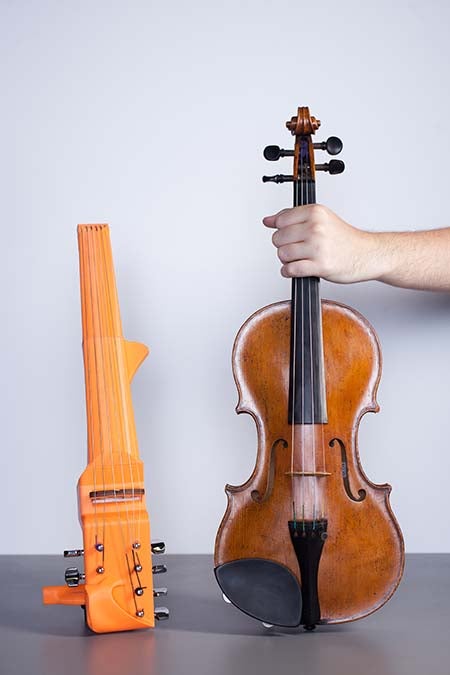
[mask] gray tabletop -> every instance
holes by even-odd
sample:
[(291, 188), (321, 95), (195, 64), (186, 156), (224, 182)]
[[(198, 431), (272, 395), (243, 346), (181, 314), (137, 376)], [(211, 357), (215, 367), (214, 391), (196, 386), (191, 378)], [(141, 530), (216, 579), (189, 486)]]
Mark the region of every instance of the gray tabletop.
[(2, 587), (0, 602), (0, 675), (120, 675), (137, 675), (153, 673), (160, 675), (234, 675), (290, 673), (316, 675), (398, 675), (450, 675), (450, 554), (408, 555), (404, 579), (398, 591), (386, 606), (368, 618), (353, 623), (318, 628), (315, 632), (267, 630), (259, 623), (223, 602), (212, 572), (212, 557), (203, 555), (164, 555), (169, 572), (157, 578), (157, 585), (167, 585), (170, 593), (164, 601), (171, 611), (170, 620), (158, 623), (154, 630), (104, 635), (95, 635), (85, 628), (82, 610), (77, 607), (41, 606), (41, 585), (60, 583), (66, 561), (56, 556), (0, 556)]

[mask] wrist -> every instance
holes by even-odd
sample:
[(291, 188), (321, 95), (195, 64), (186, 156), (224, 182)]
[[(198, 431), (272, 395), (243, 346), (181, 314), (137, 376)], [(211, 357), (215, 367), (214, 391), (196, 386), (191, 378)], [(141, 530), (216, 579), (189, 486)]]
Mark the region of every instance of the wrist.
[(362, 247), (363, 253), (361, 257), (361, 281), (366, 280), (372, 280), (385, 281), (390, 275), (395, 268), (396, 253), (397, 247), (395, 243), (395, 239), (396, 233), (374, 232), (361, 231), (363, 245)]

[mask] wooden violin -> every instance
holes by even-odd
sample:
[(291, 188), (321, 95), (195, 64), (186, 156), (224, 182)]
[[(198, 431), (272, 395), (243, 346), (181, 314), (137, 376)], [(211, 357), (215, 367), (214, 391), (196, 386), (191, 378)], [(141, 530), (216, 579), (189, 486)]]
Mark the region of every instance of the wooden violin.
[(65, 558), (84, 556), (84, 573), (73, 567), (68, 567), (65, 574), (66, 586), (50, 586), (43, 589), (44, 604), (67, 604), (84, 606), (87, 624), (95, 632), (105, 632), (154, 627), (154, 620), (169, 617), (167, 608), (154, 608), (154, 596), (166, 595), (167, 589), (153, 589), (152, 574), (166, 571), (165, 565), (152, 565), (151, 553), (164, 553), (164, 542), (150, 542), (149, 519), (145, 501), (143, 463), (139, 456), (130, 389), (131, 379), (148, 353), (146, 345), (124, 340), (117, 294), (108, 225), (79, 225), (78, 230), (83, 339), (88, 437), (88, 465), (78, 482), (78, 501), (84, 548), (64, 551)]
[[(376, 394), (381, 372), (381, 354), (377, 336), (367, 320), (356, 311), (336, 302), (320, 301), (318, 278), (293, 278), (291, 301), (269, 305), (253, 314), (239, 330), (233, 349), (233, 371), (239, 395), (237, 413), (249, 413), (256, 422), (258, 438), (257, 460), (252, 475), (242, 486), (226, 486), (228, 505), (217, 535), (215, 549), (215, 575), (225, 597), (241, 610), (266, 624), (313, 629), (316, 625), (352, 621), (376, 611), (392, 596), (400, 581), (404, 564), (404, 546), (401, 531), (389, 504), (390, 485), (376, 485), (366, 477), (359, 460), (357, 437), (360, 420), (367, 411), (378, 412)], [(343, 148), (340, 140), (333, 136), (323, 143), (313, 143), (312, 136), (321, 124), (303, 106), (286, 125), (295, 137), (294, 151), (268, 145), (263, 154), (273, 161), (285, 156), (293, 156), (293, 174), (264, 177), (263, 181), (293, 182), (294, 206), (315, 204), (315, 170), (342, 173), (345, 165), (339, 160), (315, 165), (314, 149), (324, 149), (335, 155)]]

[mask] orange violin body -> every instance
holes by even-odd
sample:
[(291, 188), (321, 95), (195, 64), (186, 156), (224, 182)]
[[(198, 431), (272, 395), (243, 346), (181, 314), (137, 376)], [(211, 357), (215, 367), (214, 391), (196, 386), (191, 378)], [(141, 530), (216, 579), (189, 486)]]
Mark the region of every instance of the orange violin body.
[(80, 225), (78, 229), (84, 358), (88, 436), (88, 464), (78, 483), (79, 518), (82, 526), (84, 551), (66, 551), (67, 557), (84, 553), (84, 574), (71, 567), (66, 572), (66, 585), (43, 588), (44, 603), (78, 604), (85, 606), (87, 623), (96, 633), (150, 627), (154, 625), (153, 585), (149, 519), (146, 507), (143, 464), (139, 456), (130, 389), (131, 378), (148, 353), (146, 345), (127, 341), (123, 338), (109, 235), (108, 225)]

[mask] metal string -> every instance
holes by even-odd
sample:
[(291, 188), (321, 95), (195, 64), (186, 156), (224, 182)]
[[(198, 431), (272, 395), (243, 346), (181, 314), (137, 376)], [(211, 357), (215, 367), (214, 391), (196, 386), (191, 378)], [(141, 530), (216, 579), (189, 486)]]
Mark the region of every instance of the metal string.
[[(135, 535), (136, 531), (134, 502), (135, 496), (135, 484), (130, 451), (131, 447), (128, 423), (128, 417), (126, 413), (124, 397), (123, 397), (125, 385), (123, 375), (123, 363), (118, 363), (119, 355), (119, 342), (123, 342), (123, 339), (114, 337), (112, 341), (116, 348), (117, 359), (113, 359), (110, 351), (108, 351), (111, 371), (112, 375), (118, 374), (120, 398), (121, 405), (115, 405), (119, 423), (117, 428), (121, 430), (120, 438), (123, 439), (123, 429), (125, 429), (125, 452), (127, 452), (130, 475), (130, 480), (132, 488), (131, 529), (129, 532), (131, 544), (138, 540)], [(105, 279), (107, 301), (111, 318), (113, 318), (112, 287), (112, 279)], [(120, 447), (120, 461), (122, 480), (124, 492), (124, 500), (127, 516), (127, 522), (130, 520), (127, 499), (126, 501), (125, 482), (122, 449)], [(104, 269), (106, 278), (108, 275), (108, 271), (105, 247), (105, 237), (101, 238), (101, 249)], [(118, 401), (114, 397), (114, 405)], [(115, 421), (117, 422), (116, 416), (114, 416)]]
[[(312, 417), (311, 422), (313, 461), (312, 471), (317, 472), (316, 461), (315, 436), (315, 410), (314, 387), (314, 369), (313, 346), (312, 313), (312, 293), (311, 291), (312, 281), (311, 277), (308, 284), (309, 302), (309, 331), (310, 353), (310, 372)], [(316, 512), (316, 488), (317, 476), (312, 476), (313, 484), (313, 530), (315, 526)], [(310, 192), (307, 188), (307, 195), (306, 204), (310, 204)]]
[[(90, 353), (87, 343), (83, 351), (85, 358), (86, 398), (88, 408), (87, 413), (88, 435), (88, 447), (92, 447), (92, 451), (94, 488), (95, 493), (97, 490), (96, 468), (97, 454), (95, 451), (96, 437), (93, 422), (92, 384), (90, 374), (90, 365), (89, 361)], [(83, 241), (83, 230), (80, 230), (80, 274), (82, 285), (82, 321), (86, 331), (88, 323), (88, 309), (87, 305), (89, 292), (92, 308), (92, 288), (90, 282), (88, 285), (87, 268), (85, 258), (87, 251)], [(95, 544), (98, 544), (98, 524), (97, 503), (94, 501)], [(103, 483), (105, 482), (104, 473), (103, 447), (100, 454), (102, 467)], [(104, 541), (105, 527), (105, 504), (103, 510), (103, 517), (102, 538)], [(97, 368), (95, 363), (95, 372), (97, 372)], [(94, 351), (94, 362), (95, 360), (95, 349)], [(96, 389), (97, 395), (99, 391)]]
[[(99, 359), (96, 357), (97, 388), (99, 380), (99, 374), (103, 375), (103, 388), (106, 412), (110, 455), (111, 461), (111, 469), (114, 495), (116, 492), (116, 482), (114, 466), (114, 460), (111, 433), (109, 403), (109, 396), (107, 395), (106, 380), (106, 371), (104, 367), (103, 358)], [(97, 279), (97, 275), (93, 274), (92, 276), (95, 280), (97, 313), (93, 312), (93, 317), (97, 316), (99, 339), (102, 334), (102, 315), (99, 302), (100, 294), (100, 287)], [(119, 507), (119, 503), (115, 500), (117, 513), (124, 549), (126, 549), (125, 537), (122, 526), (121, 513)], [(93, 263), (94, 272), (97, 268), (95, 248), (92, 244), (92, 255), (91, 259)], [(97, 338), (94, 337), (93, 343), (95, 352), (97, 355)], [(102, 427), (102, 417), (100, 414), (100, 430)], [(129, 522), (127, 513), (127, 525), (129, 531)], [(88, 235), (88, 247), (91, 238)], [(100, 400), (100, 391), (98, 388), (98, 396)], [(106, 491), (106, 485), (104, 481), (104, 491)], [(97, 228), (95, 228), (94, 232), (98, 232)], [(102, 354), (101, 348), (98, 353)], [(98, 367), (100, 361), (100, 372)], [(102, 453), (103, 451), (103, 442), (102, 444)], [(95, 323), (95, 317), (93, 322)]]
[[(315, 390), (316, 386), (314, 368), (314, 335), (312, 321), (313, 315), (312, 302), (318, 300), (318, 330), (322, 335), (321, 308), (320, 296), (316, 298), (312, 289), (312, 281), (311, 277), (307, 287), (304, 286), (304, 278), (300, 276), (301, 342), (302, 353), (301, 390), (302, 395), (301, 412), (301, 458), (302, 464), (300, 472), (301, 486), (302, 512), (303, 528), (305, 524), (305, 501), (307, 509), (307, 517), (311, 515), (308, 503), (310, 496), (310, 484), (307, 480), (309, 476), (301, 475), (306, 473), (306, 442), (311, 443), (312, 461), (311, 473), (318, 473), (315, 428), (316, 430)], [(292, 309), (293, 314), (292, 403), (292, 425), (291, 440), (292, 444), (291, 465), (294, 517), (295, 521), (295, 483), (294, 479), (295, 425), (296, 369), (297, 333), (298, 278), (294, 278), (293, 288)], [(304, 324), (305, 318), (305, 304), (308, 300), (309, 335), (310, 359), (309, 357), (311, 400), (311, 440), (307, 441), (305, 418), (305, 381), (306, 357)], [(300, 180), (294, 184), (295, 194), (294, 206), (315, 203), (312, 184), (305, 179), (303, 155), (300, 149), (299, 166)], [(313, 529), (318, 517), (324, 517), (323, 494), (317, 491), (317, 476), (313, 475), (312, 496), (312, 511)], [(323, 472), (326, 470), (324, 423), (320, 422), (321, 429)], [(316, 502), (321, 494), (322, 505)], [(319, 381), (322, 372), (319, 365)], [(308, 298), (304, 297), (307, 289)]]
[[(310, 361), (311, 393), (312, 415), (312, 422), (311, 426), (312, 436), (313, 462), (312, 471), (316, 472), (315, 436), (315, 412), (314, 389), (313, 349), (312, 322), (311, 293), (311, 281), (309, 284), (309, 315), (310, 349)], [(317, 477), (313, 475), (313, 530), (315, 526), (316, 510), (316, 485)]]
[[(301, 393), (302, 397), (301, 416), (301, 449), (302, 461), (301, 472), (305, 473), (305, 394), (305, 364), (304, 333), (304, 279), (302, 276), (300, 281), (301, 287), (301, 329), (302, 371)], [(307, 496), (307, 484), (305, 480), (305, 476), (300, 476), (300, 482), (302, 498), (302, 521), (303, 529), (305, 529), (305, 504)], [(300, 148), (300, 205), (303, 205), (305, 201), (305, 195), (303, 173), (304, 168), (303, 163), (303, 156)]]
[(296, 370), (295, 366), (296, 354), (296, 338), (297, 316), (297, 285), (294, 279), (293, 286), (293, 294), (291, 312), (293, 312), (293, 353), (292, 390), (292, 412), (291, 445), (291, 487), (293, 502), (293, 515), (294, 527), (296, 522), (295, 489), (294, 461), (295, 441), (295, 404)]

